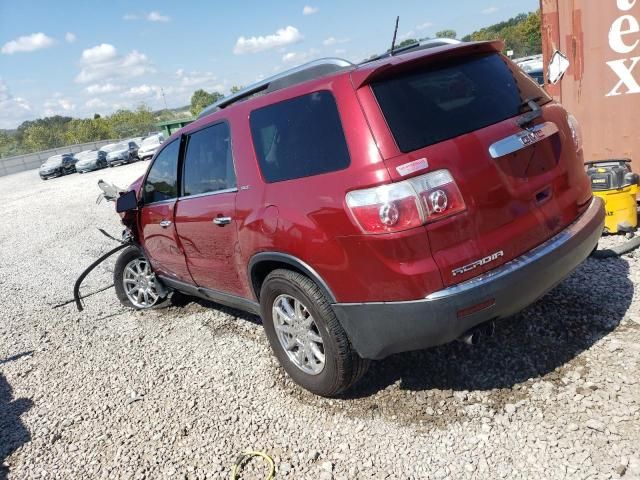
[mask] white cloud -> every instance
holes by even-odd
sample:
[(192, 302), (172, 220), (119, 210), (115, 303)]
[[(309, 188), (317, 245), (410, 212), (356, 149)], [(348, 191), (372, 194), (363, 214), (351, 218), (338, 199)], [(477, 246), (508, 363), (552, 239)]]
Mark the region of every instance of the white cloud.
[(212, 72), (200, 72), (196, 71), (186, 72), (182, 69), (176, 70), (176, 76), (180, 81), (180, 85), (184, 87), (203, 86), (209, 86), (213, 85), (217, 78)]
[(14, 128), (20, 123), (33, 117), (31, 106), (28, 101), (23, 98), (14, 96), (11, 92), (9, 88), (0, 77), (0, 128)]
[(341, 55), (346, 53), (346, 49), (344, 49), (340, 48), (342, 49), (337, 49), (335, 50), (335, 54), (340, 55)]
[(330, 46), (340, 44), (348, 43), (350, 40), (349, 38), (344, 38), (338, 39), (332, 36), (327, 38), (323, 41), (323, 46)]
[(290, 64), (295, 63), (300, 64), (309, 61), (320, 52), (316, 49), (313, 48), (305, 52), (289, 52), (284, 54), (282, 58), (282, 62)]
[(298, 54), (293, 52), (289, 52), (284, 55), (283, 54), (282, 61), (286, 63), (290, 63), (295, 62), (298, 56)]
[(110, 105), (106, 102), (98, 98), (93, 98), (85, 102), (85, 107), (91, 109), (105, 108), (109, 106)]
[(83, 51), (80, 62), (81, 70), (74, 80), (78, 83), (85, 83), (94, 82), (105, 79), (110, 79), (119, 77), (124, 78), (135, 77), (154, 72), (150, 62), (146, 55), (136, 50), (131, 51), (125, 56), (119, 55), (114, 46), (109, 44), (102, 44)]
[(75, 34), (71, 32), (67, 32), (64, 37), (66, 42), (69, 43), (73, 43), (75, 42), (77, 38)]
[(151, 85), (143, 84), (141, 85), (132, 87), (127, 91), (123, 93), (123, 96), (130, 97), (149, 97), (153, 96), (157, 98), (161, 97), (161, 87), (156, 85)]
[(146, 17), (147, 20), (153, 22), (166, 22), (170, 21), (170, 17), (165, 15), (160, 14), (158, 11), (151, 11)]
[(318, 12), (320, 8), (307, 5), (303, 7), (303, 15), (312, 15)]
[(159, 11), (152, 11), (146, 14), (144, 13), (137, 14), (135, 13), (129, 13), (125, 14), (122, 18), (126, 21), (145, 20), (152, 22), (168, 22), (172, 19), (169, 16), (161, 14)]
[(487, 15), (495, 13), (499, 10), (499, 8), (495, 6), (491, 6), (481, 11), (482, 14)]
[(425, 30), (434, 26), (434, 23), (430, 22), (426, 22), (416, 26), (416, 30), (420, 31)]
[(256, 53), (297, 43), (299, 43), (303, 38), (298, 29), (292, 26), (288, 26), (277, 30), (275, 34), (264, 36), (255, 36), (247, 38), (243, 36), (239, 37), (234, 48), (233, 53), (237, 55), (251, 53)]
[(89, 86), (85, 89), (87, 93), (92, 94), (97, 94), (112, 93), (121, 90), (122, 87), (115, 85), (111, 83), (107, 83), (103, 84), (93, 84)]
[(44, 103), (44, 116), (50, 116), (58, 114), (68, 114), (72, 112), (76, 109), (76, 106), (71, 99), (68, 98), (59, 93), (54, 93), (53, 97), (48, 99)]
[(52, 46), (55, 42), (53, 38), (49, 37), (43, 33), (39, 32), (17, 38), (6, 43), (2, 47), (1, 52), (9, 55), (20, 52), (29, 52), (45, 48)]
[(117, 51), (113, 45), (103, 43), (97, 46), (87, 49), (83, 50), (81, 60), (83, 63), (88, 64), (105, 62), (114, 59), (117, 55)]
[(396, 39), (402, 41), (407, 39), (415, 37), (415, 31), (411, 30), (399, 36)]

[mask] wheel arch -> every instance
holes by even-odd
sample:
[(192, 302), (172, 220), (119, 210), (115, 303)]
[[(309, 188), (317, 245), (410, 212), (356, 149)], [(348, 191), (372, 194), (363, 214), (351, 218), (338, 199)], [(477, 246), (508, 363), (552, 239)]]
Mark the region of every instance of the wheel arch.
[(248, 266), (248, 276), (251, 288), (255, 297), (259, 302), (260, 296), (260, 290), (263, 282), (267, 275), (272, 271), (279, 268), (283, 268), (296, 271), (308, 277), (318, 285), (330, 303), (336, 303), (336, 299), (332, 291), (315, 269), (303, 261), (294, 256), (279, 252), (261, 252), (254, 255), (251, 259)]

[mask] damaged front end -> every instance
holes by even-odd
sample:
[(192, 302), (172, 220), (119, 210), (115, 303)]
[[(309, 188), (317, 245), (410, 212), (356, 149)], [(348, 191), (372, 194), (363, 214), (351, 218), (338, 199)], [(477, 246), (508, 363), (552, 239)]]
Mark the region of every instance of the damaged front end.
[(125, 228), (122, 233), (121, 239), (116, 238), (100, 228), (98, 230), (103, 234), (114, 241), (119, 242), (118, 246), (110, 250), (100, 257), (85, 269), (77, 279), (74, 285), (73, 299), (79, 312), (84, 310), (84, 308), (81, 300), (90, 294), (83, 296), (80, 293), (80, 288), (85, 278), (99, 265), (114, 254), (130, 246), (139, 246), (138, 230), (137, 226), (138, 214), (138, 208), (137, 187), (140, 181), (134, 182), (128, 191), (100, 179), (98, 186), (102, 191), (95, 202), (98, 204), (103, 200), (110, 202), (115, 202), (116, 211), (121, 217), (121, 221)]

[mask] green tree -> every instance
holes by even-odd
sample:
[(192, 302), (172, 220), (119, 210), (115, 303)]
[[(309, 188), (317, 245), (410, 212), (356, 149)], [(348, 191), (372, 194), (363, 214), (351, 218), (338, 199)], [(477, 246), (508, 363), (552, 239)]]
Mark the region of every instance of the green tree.
[(18, 142), (25, 142), (25, 135), (27, 130), (31, 127), (36, 125), (57, 130), (64, 132), (66, 129), (67, 123), (71, 121), (71, 117), (57, 115), (49, 117), (41, 118), (31, 121), (24, 121), (17, 129)]
[(230, 92), (232, 94), (234, 94), (238, 92), (243, 89), (243, 86), (237, 86), (235, 85), (231, 87)]
[(23, 148), (18, 141), (16, 132), (0, 131), (0, 158), (8, 156), (17, 155), (23, 152)]
[(23, 135), (23, 142), (28, 151), (39, 151), (64, 146), (65, 132), (62, 130), (48, 124), (35, 122), (25, 129)]
[(515, 58), (542, 53), (541, 25), (540, 10), (528, 14), (522, 13), (507, 20), (476, 31), (464, 37), (462, 41), (472, 41), (503, 40), (505, 43), (505, 50), (513, 50)]
[(107, 139), (114, 138), (118, 136), (108, 121), (99, 117), (92, 119), (75, 119), (69, 122), (67, 130), (65, 133), (65, 143), (70, 144), (75, 144)]
[(109, 127), (116, 138), (123, 138), (139, 136), (143, 135), (155, 129), (155, 118), (148, 106), (142, 103), (137, 108), (135, 111), (122, 109), (115, 112), (106, 118)]
[(190, 111), (193, 116), (197, 117), (202, 110), (208, 106), (214, 103), (224, 96), (218, 92), (212, 92), (210, 93), (202, 89), (199, 89), (194, 92), (191, 98), (191, 102)]
[(449, 38), (453, 39), (457, 38), (457, 33), (456, 31), (451, 29), (446, 29), (448, 30), (443, 30), (435, 33), (435, 37), (438, 38)]

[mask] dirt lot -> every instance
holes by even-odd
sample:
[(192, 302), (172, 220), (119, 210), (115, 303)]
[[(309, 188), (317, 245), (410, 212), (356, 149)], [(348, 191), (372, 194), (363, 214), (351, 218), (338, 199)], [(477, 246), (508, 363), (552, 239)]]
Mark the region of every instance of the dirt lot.
[[(141, 314), (121, 308), (111, 289), (87, 299), (83, 314), (70, 305), (55, 310), (51, 307), (72, 297), (72, 284), (82, 269), (115, 244), (97, 232), (99, 226), (118, 236), (121, 229), (111, 203), (95, 205), (98, 178), (126, 186), (147, 167), (144, 163), (42, 182), (35, 171), (0, 178), (2, 205), (0, 270), (0, 479), (61, 478), (228, 478), (230, 465), (244, 449), (265, 450), (277, 460), (278, 478), (637, 478), (640, 474), (640, 252), (612, 260), (589, 259), (577, 271), (543, 299), (513, 319), (500, 323), (494, 337), (473, 348), (459, 343), (397, 356), (375, 363), (362, 383), (342, 400), (327, 400), (311, 396), (288, 381), (272, 357), (258, 318), (201, 301), (182, 298), (175, 307)], [(86, 282), (85, 293), (110, 284), (113, 261), (99, 268)], [(260, 464), (256, 461), (248, 478), (258, 478)]]

